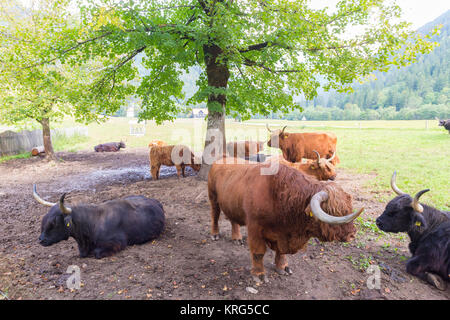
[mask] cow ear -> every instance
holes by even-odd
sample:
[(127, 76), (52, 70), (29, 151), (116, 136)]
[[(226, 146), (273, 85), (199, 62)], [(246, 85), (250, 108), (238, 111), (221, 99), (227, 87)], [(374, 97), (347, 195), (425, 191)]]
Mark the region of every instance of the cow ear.
[(317, 169), (315, 165), (313, 164), (309, 167), (313, 170), (316, 170)]
[(305, 214), (308, 216), (314, 217), (313, 216), (312, 211), (310, 205), (308, 205), (305, 210)]
[(64, 223), (67, 228), (71, 227), (72, 225), (72, 217), (69, 215), (64, 218)]
[(414, 215), (413, 222), (415, 227), (424, 228), (426, 228), (427, 227), (426, 222), (422, 214), (414, 211)]

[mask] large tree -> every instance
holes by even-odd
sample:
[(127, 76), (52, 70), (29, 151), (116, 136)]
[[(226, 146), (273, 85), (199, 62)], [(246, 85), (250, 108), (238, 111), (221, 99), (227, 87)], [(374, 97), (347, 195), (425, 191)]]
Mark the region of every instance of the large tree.
[[(246, 118), (255, 113), (265, 115), (279, 111), (286, 112), (299, 106), (293, 103), (293, 95), (302, 95), (309, 101), (316, 96), (319, 86), (345, 92), (355, 80), (363, 79), (375, 70), (385, 71), (394, 66), (402, 66), (414, 61), (417, 54), (431, 51), (434, 45), (411, 31), (410, 25), (400, 19), (401, 10), (394, 2), (379, 0), (340, 0), (334, 10), (313, 8), (308, 0), (166, 0), (117, 1), (99, 0), (92, 1), (84, 0), (81, 6), (80, 32), (67, 33), (55, 50), (48, 50), (47, 59), (66, 58), (73, 63), (96, 56), (102, 57), (111, 62), (103, 71), (92, 90), (102, 93), (103, 99), (117, 95), (123, 96), (123, 90), (132, 91), (142, 99), (141, 119), (155, 119), (157, 123), (174, 118), (178, 111), (177, 99), (183, 99), (181, 75), (195, 65), (203, 70), (197, 83), (198, 91), (188, 101), (193, 104), (206, 101), (209, 110), (205, 148), (212, 142), (210, 136), (213, 129), (218, 129), (224, 138), (216, 143), (225, 142), (225, 115), (229, 114)], [(139, 82), (129, 82), (137, 77), (136, 65), (131, 62), (140, 54), (145, 55), (141, 63), (149, 71)], [(113, 112), (116, 106), (104, 104), (104, 111)], [(200, 174), (205, 177), (209, 169), (205, 164)]]
[(1, 0), (0, 4), (0, 122), (13, 125), (21, 125), (36, 121), (42, 126), (43, 140), (46, 158), (53, 161), (55, 157), (51, 137), (51, 122), (62, 119), (66, 115), (73, 116), (77, 119), (87, 122), (101, 119), (100, 112), (93, 103), (93, 96), (88, 89), (90, 83), (95, 75), (96, 70), (103, 66), (99, 60), (95, 63), (91, 60), (81, 66), (74, 68), (62, 64), (58, 58), (47, 60), (47, 53), (56, 49), (60, 40), (61, 32), (67, 30), (76, 30), (73, 24), (73, 19), (68, 12), (70, 0), (49, 0), (33, 1), (31, 6), (23, 7), (19, 1), (11, 0)]

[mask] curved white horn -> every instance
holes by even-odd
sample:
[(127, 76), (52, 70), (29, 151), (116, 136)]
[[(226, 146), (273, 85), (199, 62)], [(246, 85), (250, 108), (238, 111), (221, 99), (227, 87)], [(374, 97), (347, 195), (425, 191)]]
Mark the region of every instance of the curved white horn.
[(424, 193), (425, 193), (431, 190), (429, 189), (425, 189), (420, 191), (415, 195), (415, 196), (412, 201), (411, 206), (416, 212), (422, 213), (424, 209), (423, 208), (421, 204), (420, 206), (419, 199)]
[(399, 189), (396, 185), (396, 172), (395, 170), (391, 178), (391, 187), (393, 190), (397, 195), (401, 195), (405, 194), (404, 192)]
[(37, 202), (46, 206), (52, 207), (53, 206), (57, 204), (55, 203), (49, 202), (41, 198), (38, 194), (36, 188), (36, 184), (33, 184), (33, 196)]
[(335, 150), (331, 158), (327, 159), (328, 162), (332, 161), (334, 159), (336, 154), (336, 150)]
[(60, 209), (63, 214), (67, 214), (67, 215), (72, 213), (72, 209), (71, 208), (64, 205), (64, 198), (65, 200), (66, 193), (64, 193), (60, 198), (59, 205)]
[(317, 164), (321, 163), (320, 162), (320, 155), (316, 150), (312, 150), (315, 154), (316, 152), (317, 158)]
[(267, 123), (266, 122), (266, 127), (270, 133), (271, 132), (273, 131), (269, 128), (269, 127)]
[(349, 223), (358, 217), (364, 210), (362, 207), (359, 211), (356, 211), (349, 215), (338, 217), (330, 215), (323, 211), (320, 205), (322, 202), (328, 200), (328, 193), (325, 191), (321, 191), (312, 196), (310, 204), (311, 210), (315, 217), (321, 221), (330, 224), (336, 225)]

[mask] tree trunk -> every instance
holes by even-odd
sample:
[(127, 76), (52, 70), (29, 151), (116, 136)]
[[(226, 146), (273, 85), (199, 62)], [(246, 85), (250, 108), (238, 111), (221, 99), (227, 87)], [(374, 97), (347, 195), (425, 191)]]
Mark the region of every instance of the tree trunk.
[(46, 159), (51, 160), (56, 160), (51, 139), (51, 135), (49, 122), (49, 118), (43, 118), (40, 122), (42, 126), (43, 134), (43, 142), (45, 151), (45, 155)]
[[(212, 158), (217, 159), (221, 157), (226, 151), (225, 125), (226, 103), (226, 94), (210, 94), (207, 103), (208, 110), (207, 131), (205, 141), (205, 149), (203, 153), (201, 170), (199, 172), (198, 177), (203, 180), (207, 180), (209, 171), (212, 163)], [(226, 62), (217, 61), (218, 56), (222, 53), (222, 49), (215, 45), (205, 45), (203, 48), (205, 60), (208, 83), (210, 87), (226, 89), (230, 74)]]

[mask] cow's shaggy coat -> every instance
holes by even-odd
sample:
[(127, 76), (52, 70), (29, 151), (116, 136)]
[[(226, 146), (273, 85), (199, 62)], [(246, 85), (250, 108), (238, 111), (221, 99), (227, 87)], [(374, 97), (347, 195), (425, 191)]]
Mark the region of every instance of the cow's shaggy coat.
[(328, 192), (329, 197), (328, 201), (322, 203), (322, 208), (331, 215), (342, 216), (352, 213), (352, 200), (351, 195), (345, 192), (335, 182), (321, 182), (285, 165), (280, 164), (278, 172), (273, 175), (261, 175), (261, 169), (265, 164), (225, 164), (216, 162), (211, 167), (208, 180), (208, 193), (211, 206), (211, 217), (212, 221), (211, 232), (213, 239), (218, 239), (219, 231), (218, 222), (221, 210), (230, 221), (232, 226), (232, 239), (238, 241), (242, 239), (239, 226), (247, 225), (248, 231), (248, 240), (252, 263), (251, 273), (256, 276), (264, 275), (263, 257), (267, 246), (276, 252), (275, 263), (277, 271), (290, 273), (285, 254), (293, 254), (305, 247), (310, 237), (316, 237), (323, 241), (350, 241), (354, 237), (356, 230), (352, 222), (340, 225), (332, 225), (321, 222), (311, 215), (310, 202), (313, 195), (323, 190)]

